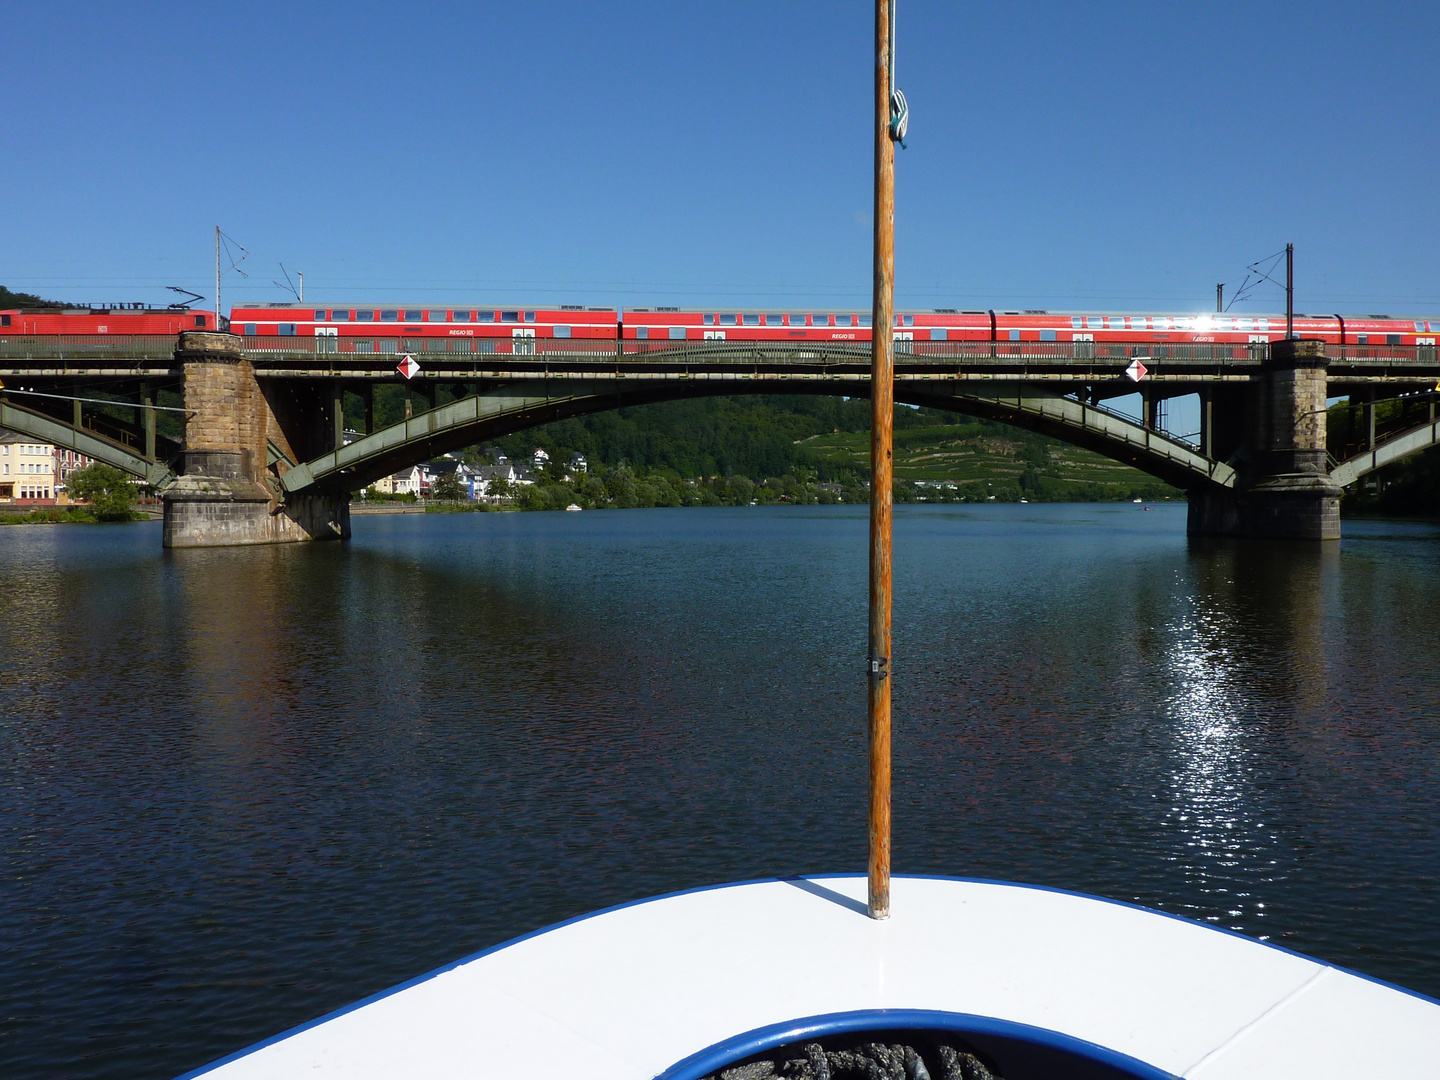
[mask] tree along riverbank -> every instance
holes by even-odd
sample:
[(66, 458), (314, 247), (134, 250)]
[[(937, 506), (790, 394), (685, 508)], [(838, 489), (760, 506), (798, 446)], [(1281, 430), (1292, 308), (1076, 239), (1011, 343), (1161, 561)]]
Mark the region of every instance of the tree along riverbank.
[[(600, 467), (567, 481), (547, 469), (533, 485), (500, 486), (505, 504), (521, 510), (563, 510), (572, 505), (585, 509), (787, 504), (800, 505), (864, 504), (869, 502), (868, 483), (824, 481), (802, 468), (756, 481), (744, 475), (682, 478), (670, 471)], [(1107, 485), (1069, 481), (1033, 470), (1014, 481), (917, 481), (896, 479), (893, 496), (897, 503), (1048, 502), (1147, 501), (1184, 501), (1184, 493), (1154, 480), (1137, 484)]]
[(126, 518), (99, 518), (91, 507), (74, 505), (70, 506), (41, 507), (23, 512), (0, 512), (0, 525), (88, 524), (87, 525), (120, 523), (150, 520), (150, 515), (132, 510)]

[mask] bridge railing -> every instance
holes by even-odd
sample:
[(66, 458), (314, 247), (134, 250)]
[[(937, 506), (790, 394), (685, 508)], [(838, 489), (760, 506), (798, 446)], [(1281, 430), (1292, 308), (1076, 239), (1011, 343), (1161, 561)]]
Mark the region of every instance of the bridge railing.
[[(369, 357), (398, 360), (401, 355), (447, 359), (487, 356), (503, 357), (510, 361), (525, 357), (568, 359), (647, 359), (682, 362), (688, 359), (753, 361), (758, 353), (786, 362), (867, 362), (871, 350), (869, 341), (730, 340), (522, 338), (312, 338), (267, 336), (243, 338), (245, 350), (257, 359), (343, 358), (347, 364)], [(1253, 364), (1268, 357), (1268, 345), (1225, 343), (934, 341), (896, 340), (897, 359), (902, 362), (1031, 364), (1078, 363), (1126, 366), (1131, 360)]]
[[(722, 361), (727, 357), (751, 361), (758, 352), (799, 362), (860, 362), (870, 354), (867, 340), (797, 341), (634, 339), (540, 338), (323, 338), (292, 336), (249, 336), (242, 338), (244, 349), (258, 359), (294, 359), (335, 356), (351, 361), (369, 355), (397, 359), (406, 353), (419, 357), (527, 356), (584, 359), (645, 358), (680, 361), (693, 356)], [(1065, 341), (896, 341), (897, 360), (912, 363), (1044, 363), (1127, 364), (1136, 357), (1148, 362), (1251, 364), (1269, 359), (1269, 343), (1115, 342)], [(0, 335), (0, 360), (89, 361), (108, 359), (158, 359), (172, 356), (178, 340), (174, 335)], [(1327, 344), (1326, 352), (1332, 363), (1424, 365), (1437, 363), (1435, 345), (1354, 345)]]
[(173, 335), (116, 335), (0, 335), (0, 359), (37, 359), (41, 360), (64, 359), (89, 360), (108, 358), (127, 359), (169, 359), (176, 349), (178, 338)]

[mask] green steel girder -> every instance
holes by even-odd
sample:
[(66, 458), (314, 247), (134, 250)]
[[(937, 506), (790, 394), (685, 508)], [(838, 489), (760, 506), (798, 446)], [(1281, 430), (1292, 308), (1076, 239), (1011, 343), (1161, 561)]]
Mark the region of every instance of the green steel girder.
[(1206, 457), (1189, 444), (1142, 425), (1102, 407), (1088, 404), (1067, 396), (1022, 383), (957, 387), (957, 392), (933, 391), (903, 395), (897, 388), (897, 396), (909, 403), (979, 415), (1047, 435), (1122, 462), (1180, 488), (1209, 487), (1234, 488), (1237, 477), (1232, 466)]
[(1440, 419), (1426, 422), (1394, 435), (1377, 444), (1374, 448), (1353, 456), (1331, 469), (1330, 478), (1342, 487), (1348, 486), (1363, 476), (1409, 455), (1440, 443)]
[(6, 400), (0, 400), (0, 426), (35, 437), (39, 440), (74, 451), (140, 478), (158, 490), (174, 480), (174, 476), (164, 463), (149, 461), (120, 444), (64, 423), (49, 416), (14, 404)]
[[(473, 443), (569, 417), (621, 407), (691, 397), (744, 393), (822, 393), (868, 397), (868, 379), (803, 380), (649, 380), (638, 378), (620, 381), (520, 380), (492, 385), (484, 393), (459, 399), (373, 433), (289, 470), (280, 480), (287, 495), (318, 488), (358, 490), (388, 474)], [(942, 389), (936, 384), (897, 384), (896, 400), (996, 419), (1070, 442), (1133, 466), (1179, 487), (1234, 487), (1236, 476), (1231, 466), (1204, 457), (1191, 446), (1097, 406), (1085, 404), (1054, 390), (1031, 384), (999, 381)]]

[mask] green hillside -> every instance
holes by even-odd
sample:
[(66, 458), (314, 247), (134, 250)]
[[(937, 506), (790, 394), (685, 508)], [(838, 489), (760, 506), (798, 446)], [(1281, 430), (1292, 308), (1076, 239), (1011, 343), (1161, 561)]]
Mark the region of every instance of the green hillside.
[[(762, 487), (772, 479), (798, 499), (849, 490), (852, 497), (868, 480), (869, 401), (776, 395), (708, 398), (628, 408), (570, 420), (521, 432), (474, 451), (477, 461), (501, 450), (514, 461), (527, 460), (538, 446), (560, 467), (582, 453), (595, 474), (622, 468), (641, 481), (652, 475), (676, 482), (738, 477)], [(1067, 444), (997, 423), (939, 411), (900, 406), (895, 413), (897, 500), (1081, 501), (1183, 498), (1183, 494), (1136, 470)]]

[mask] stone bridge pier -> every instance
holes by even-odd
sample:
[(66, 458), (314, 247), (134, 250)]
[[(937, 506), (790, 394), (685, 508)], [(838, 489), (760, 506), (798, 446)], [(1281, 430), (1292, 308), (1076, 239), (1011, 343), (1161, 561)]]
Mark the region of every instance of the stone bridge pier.
[(1235, 462), (1237, 480), (1233, 488), (1199, 488), (1190, 491), (1188, 528), (1192, 535), (1335, 541), (1341, 537), (1339, 506), (1342, 487), (1329, 476), (1326, 441), (1327, 360), (1323, 341), (1290, 340), (1274, 342), (1259, 390), (1229, 404), (1230, 423), (1219, 432), (1215, 456)]
[(163, 493), (163, 544), (173, 548), (259, 544), (346, 538), (350, 533), (348, 493), (306, 493), (285, 498), (268, 464), (271, 439), (283, 437), (270, 404), (237, 337), (225, 333), (191, 332), (181, 334), (174, 361), (182, 371), (186, 429), (182, 474)]

